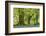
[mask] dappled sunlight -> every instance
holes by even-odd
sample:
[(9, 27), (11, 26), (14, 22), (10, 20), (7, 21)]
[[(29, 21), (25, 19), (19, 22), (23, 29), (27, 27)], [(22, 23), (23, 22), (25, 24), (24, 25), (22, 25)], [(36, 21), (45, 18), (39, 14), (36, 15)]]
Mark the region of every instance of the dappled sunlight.
[(13, 11), (13, 17), (14, 21), (13, 19), (14, 25), (14, 27), (36, 27), (37, 26), (38, 28), (39, 24), (39, 9), (31, 8), (14, 8)]

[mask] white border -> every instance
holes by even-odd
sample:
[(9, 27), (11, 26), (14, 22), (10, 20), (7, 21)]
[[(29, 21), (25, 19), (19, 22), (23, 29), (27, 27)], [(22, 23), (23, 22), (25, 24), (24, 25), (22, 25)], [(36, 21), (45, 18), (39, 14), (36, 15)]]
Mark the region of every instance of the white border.
[[(10, 7), (9, 5), (9, 14), (10, 12), (9, 16), (9, 20), (10, 18), (9, 23), (10, 26), (9, 33), (13, 33), (17, 32), (15, 33), (20, 32), (28, 32), (39, 31), (43, 31), (43, 5), (39, 5), (35, 4), (36, 5), (32, 4), (28, 5), (29, 4), (25, 5), (27, 4), (23, 5), (21, 3), (21, 5), (9, 3)], [(35, 9), (39, 8), (40, 10), (40, 27), (36, 27), (24, 28), (13, 28), (13, 8), (37, 8)]]

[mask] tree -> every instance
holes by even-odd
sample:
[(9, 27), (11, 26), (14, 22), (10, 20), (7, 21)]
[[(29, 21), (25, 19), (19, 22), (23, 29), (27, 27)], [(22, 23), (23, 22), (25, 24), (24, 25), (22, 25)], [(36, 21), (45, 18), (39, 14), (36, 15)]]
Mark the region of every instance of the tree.
[(24, 25), (24, 10), (23, 12), (24, 8), (19, 8), (18, 13), (19, 11), (19, 25)]

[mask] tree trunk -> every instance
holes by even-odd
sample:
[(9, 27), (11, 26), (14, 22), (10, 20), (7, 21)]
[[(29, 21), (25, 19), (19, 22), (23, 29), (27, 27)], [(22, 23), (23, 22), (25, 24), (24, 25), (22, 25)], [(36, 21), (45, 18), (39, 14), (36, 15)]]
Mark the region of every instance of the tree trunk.
[(20, 8), (19, 11), (19, 24), (22, 25), (24, 24), (24, 13), (23, 8)]

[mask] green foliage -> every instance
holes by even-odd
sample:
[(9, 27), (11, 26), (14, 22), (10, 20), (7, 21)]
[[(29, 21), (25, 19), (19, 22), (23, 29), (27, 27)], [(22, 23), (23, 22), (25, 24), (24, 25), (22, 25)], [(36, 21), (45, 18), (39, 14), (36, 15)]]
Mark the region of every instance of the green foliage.
[(24, 26), (32, 26), (39, 25), (39, 9), (31, 8), (15, 8), (13, 9), (13, 13), (14, 17), (13, 15), (14, 21), (13, 19), (14, 24), (14, 28), (15, 27), (18, 26), (16, 27), (21, 26), (19, 27)]

